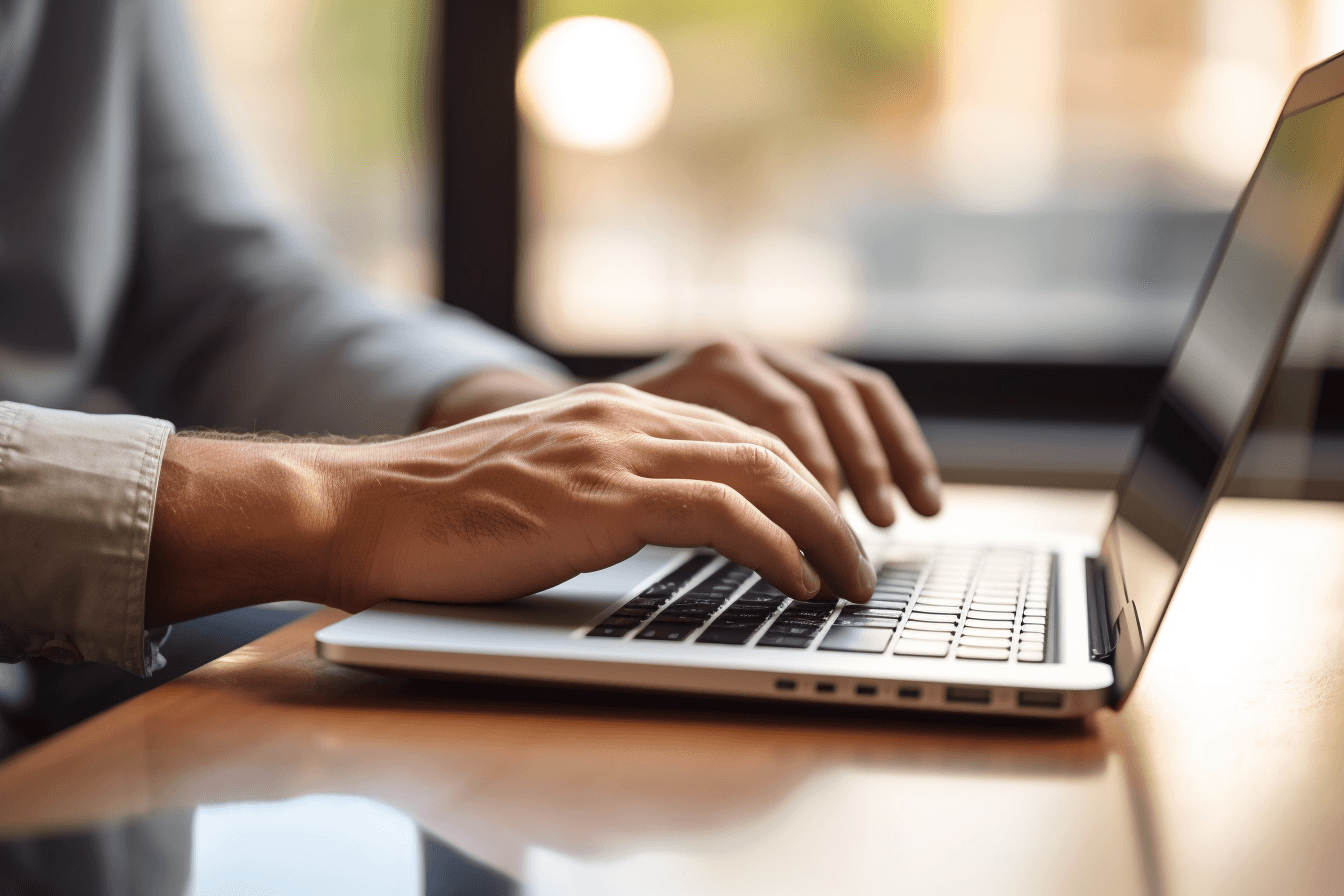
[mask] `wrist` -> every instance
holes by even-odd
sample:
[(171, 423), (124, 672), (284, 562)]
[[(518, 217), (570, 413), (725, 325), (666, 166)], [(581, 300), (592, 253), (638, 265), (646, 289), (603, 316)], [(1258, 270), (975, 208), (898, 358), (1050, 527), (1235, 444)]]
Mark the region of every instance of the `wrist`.
[(166, 447), (155, 508), (146, 590), (146, 627), (151, 627), (249, 605), (284, 599), (324, 601), (329, 588), (329, 567), (341, 493), (325, 455), (338, 446), (293, 442), (195, 438), (175, 435)]

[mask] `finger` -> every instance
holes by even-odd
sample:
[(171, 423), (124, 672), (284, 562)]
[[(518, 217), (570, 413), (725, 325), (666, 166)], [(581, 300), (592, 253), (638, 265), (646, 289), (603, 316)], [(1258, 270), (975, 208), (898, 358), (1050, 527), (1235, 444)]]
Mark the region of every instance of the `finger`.
[(941, 481), (936, 460), (912, 412), (892, 380), (882, 372), (847, 362), (839, 362), (855, 384), (887, 452), (895, 481), (916, 511), (927, 516), (937, 514), (941, 508)]
[(860, 601), (868, 599), (876, 582), (875, 573), (858, 540), (834, 504), (802, 478), (796, 469), (766, 447), (748, 442), (728, 443), (674, 441), (644, 437), (636, 442), (637, 458), (630, 470), (647, 479), (696, 480), (715, 482), (728, 486), (785, 531), (837, 596)]
[(710, 420), (679, 418), (674, 415), (653, 417), (644, 422), (644, 432), (653, 437), (689, 442), (708, 442), (734, 444), (745, 442), (765, 448), (780, 458), (820, 495), (825, 496), (830, 504), (834, 505), (834, 501), (829, 492), (787, 444), (777, 436), (760, 428), (748, 426), (742, 427), (723, 425)]
[(645, 543), (678, 547), (708, 547), (736, 562), (755, 570), (767, 581), (792, 598), (806, 600), (815, 595), (821, 587), (820, 576), (805, 559), (788, 534), (742, 496), (726, 485), (701, 480), (644, 479), (634, 489), (631, 524), (636, 536)]
[(786, 460), (823, 494), (830, 494), (785, 443), (772, 434), (711, 408), (654, 395), (623, 384), (604, 383), (586, 385), (567, 392), (567, 400), (577, 414), (604, 421), (610, 420), (613, 411), (624, 415), (621, 424), (659, 437), (689, 440), (736, 441), (751, 441), (769, 448)]
[(805, 355), (777, 350), (766, 350), (765, 359), (807, 394), (813, 403), (839, 458), (845, 474), (865, 515), (876, 525), (889, 526), (895, 522), (896, 494), (886, 451), (868, 411), (854, 384), (846, 377), (815, 359)]
[(841, 464), (812, 402), (805, 392), (756, 355), (738, 357), (730, 374), (717, 378), (712, 393), (707, 392), (703, 400), (746, 422), (773, 433), (784, 441), (824, 486), (833, 499), (838, 498), (841, 485)]

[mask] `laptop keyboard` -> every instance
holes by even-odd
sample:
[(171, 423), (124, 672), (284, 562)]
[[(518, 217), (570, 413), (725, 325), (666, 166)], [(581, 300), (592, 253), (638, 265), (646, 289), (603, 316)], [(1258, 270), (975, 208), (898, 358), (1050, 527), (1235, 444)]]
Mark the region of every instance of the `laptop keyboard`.
[(1018, 549), (947, 547), (920, 554), (911, 554), (882, 565), (873, 597), (866, 605), (834, 600), (793, 601), (745, 567), (707, 555), (696, 556), (625, 603), (586, 632), (588, 637), (712, 644), (728, 647), (804, 649), (987, 661), (1039, 663), (1047, 660), (1055, 555)]

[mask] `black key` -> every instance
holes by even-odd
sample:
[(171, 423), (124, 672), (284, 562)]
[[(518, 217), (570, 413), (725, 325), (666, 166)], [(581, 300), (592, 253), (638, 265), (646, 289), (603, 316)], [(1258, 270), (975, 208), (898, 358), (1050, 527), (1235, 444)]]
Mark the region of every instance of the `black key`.
[(697, 608), (716, 609), (724, 603), (726, 599), (720, 598), (688, 597), (684, 597), (674, 601), (669, 605), (669, 609), (685, 608), (686, 609)]
[(696, 555), (660, 581), (650, 586), (642, 592), (641, 597), (672, 594), (684, 587), (689, 580), (702, 570), (714, 559), (712, 555)]
[(735, 619), (742, 622), (764, 622), (771, 617), (769, 613), (744, 613), (739, 609), (736, 614), (729, 606), (719, 618), (722, 619)]
[(781, 620), (772, 625), (769, 631), (770, 634), (797, 636), (810, 636), (815, 634), (821, 626), (814, 624), (792, 623)]
[(741, 645), (746, 644), (754, 633), (754, 629), (722, 629), (716, 625), (707, 630), (696, 639), (696, 643), (708, 643), (732, 645)]
[(772, 612), (784, 602), (778, 599), (758, 598), (754, 598), (749, 595), (744, 595), (736, 600), (732, 605), (736, 607), (750, 607), (766, 612)]
[(684, 624), (689, 624), (697, 626), (704, 624), (709, 618), (711, 614), (707, 613), (700, 614), (684, 612), (680, 613), (665, 612), (656, 617), (652, 624), (663, 624), (667, 623)]
[(867, 617), (845, 616), (841, 615), (834, 623), (835, 626), (884, 628), (893, 630), (899, 623), (899, 619), (894, 619), (875, 617)]
[(841, 613), (841, 617), (875, 617), (897, 619), (904, 615), (904, 609), (865, 607), (848, 607)]
[(593, 627), (586, 636), (595, 637), (621, 638), (633, 630), (634, 626), (627, 626), (603, 624)]
[(663, 605), (666, 599), (659, 597), (636, 597), (626, 602), (623, 606), (624, 609), (655, 609)]
[(721, 616), (715, 620), (712, 627), (717, 628), (737, 630), (754, 630), (762, 625), (765, 620), (753, 619), (743, 619), (725, 618)]
[(637, 635), (637, 639), (651, 640), (680, 641), (688, 640), (691, 634), (699, 627), (701, 623), (686, 623), (654, 621)]
[(789, 615), (810, 616), (827, 616), (834, 609), (834, 605), (820, 606), (795, 603), (786, 608), (785, 613)]
[(803, 637), (784, 635), (779, 635), (768, 632), (757, 642), (757, 646), (793, 648), (804, 648), (811, 642), (811, 637)]

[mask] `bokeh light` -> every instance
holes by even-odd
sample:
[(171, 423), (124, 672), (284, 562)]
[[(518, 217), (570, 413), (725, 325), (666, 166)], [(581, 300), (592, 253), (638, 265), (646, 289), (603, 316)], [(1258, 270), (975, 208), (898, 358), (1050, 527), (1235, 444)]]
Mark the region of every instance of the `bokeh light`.
[(550, 140), (571, 148), (596, 152), (617, 152), (633, 149), (649, 140), (665, 122), (671, 105), (673, 86), (671, 68), (661, 46), (649, 33), (630, 23), (605, 17), (583, 16), (561, 20), (542, 31), (523, 54), (516, 77), (519, 106), (533, 127)]

